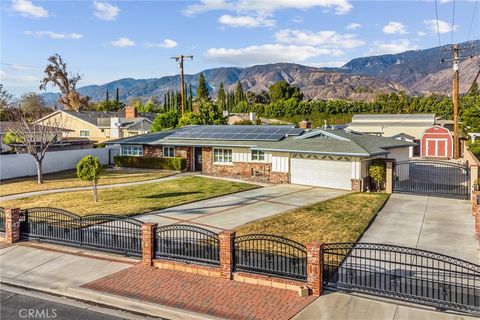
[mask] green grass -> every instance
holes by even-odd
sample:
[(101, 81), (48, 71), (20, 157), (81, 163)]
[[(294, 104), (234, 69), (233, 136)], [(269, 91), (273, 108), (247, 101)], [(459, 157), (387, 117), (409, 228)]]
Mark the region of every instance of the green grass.
[[(37, 184), (37, 176), (12, 179), (1, 182), (0, 189), (0, 196), (29, 192), (63, 188), (80, 187), (90, 186), (90, 182), (80, 180), (76, 175), (76, 170), (69, 170), (56, 173), (46, 174), (43, 176), (44, 180), (44, 184)], [(150, 180), (168, 176), (177, 173), (174, 171), (161, 170), (141, 169), (117, 168), (105, 168), (99, 181), (99, 185), (119, 184), (120, 183), (142, 181)]]
[(199, 177), (183, 177), (166, 181), (126, 187), (121, 187), (99, 190), (99, 200), (96, 204), (92, 200), (92, 191), (82, 191), (44, 195), (0, 202), (0, 206), (7, 208), (17, 207), (22, 208), (28, 208), (45, 206), (59, 208), (72, 212), (78, 215), (104, 214), (127, 215), (139, 214), (209, 198), (241, 191), (258, 188), (258, 186), (245, 183)]
[(303, 244), (306, 244), (312, 241), (329, 242), (355, 242), (361, 236), (368, 226), (370, 222), (388, 199), (389, 195), (382, 193), (351, 193), (343, 196), (300, 208), (284, 213), (263, 219), (241, 226), (237, 230), (237, 236), (256, 233), (271, 234), (285, 237)]

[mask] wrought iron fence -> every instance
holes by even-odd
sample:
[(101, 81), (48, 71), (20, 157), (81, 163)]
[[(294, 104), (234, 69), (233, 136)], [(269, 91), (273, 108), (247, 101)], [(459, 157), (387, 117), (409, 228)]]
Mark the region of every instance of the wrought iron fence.
[(0, 232), (5, 232), (5, 209), (2, 207), (0, 207)]
[(177, 260), (189, 262), (196, 262), (215, 265), (219, 265), (219, 254), (220, 247), (218, 234), (203, 228), (187, 225), (168, 225), (157, 228), (155, 244), (155, 257), (159, 258)]
[(307, 254), (305, 246), (294, 241), (279, 236), (262, 234), (252, 234), (243, 236), (236, 237), (234, 241), (234, 267), (235, 271), (243, 271), (276, 276), (298, 280), (306, 280), (306, 260)]
[(21, 238), (26, 240), (31, 239), (42, 241), (90, 248), (109, 252), (120, 253), (133, 256), (141, 256), (141, 222), (131, 218), (121, 216), (107, 215), (94, 215), (82, 217), (61, 209), (45, 207), (27, 209), (20, 211), (20, 234)]
[(458, 259), (440, 254), (417, 249), (383, 244), (361, 243), (330, 243), (322, 245), (324, 283), (325, 287), (389, 297), (402, 300), (430, 305), (442, 309), (450, 309), (465, 312), (480, 313), (480, 266)]
[(423, 194), (435, 196), (468, 199), (470, 191), (470, 172), (468, 166), (463, 165), (446, 161), (420, 160), (396, 162), (394, 168), (394, 192), (407, 193)]

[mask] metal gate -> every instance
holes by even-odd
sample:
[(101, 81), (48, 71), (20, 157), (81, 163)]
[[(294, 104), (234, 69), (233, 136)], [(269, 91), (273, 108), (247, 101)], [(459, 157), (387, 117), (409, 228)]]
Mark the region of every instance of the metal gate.
[(432, 252), (412, 248), (390, 245), (366, 243), (331, 243), (322, 245), (324, 287), (347, 291), (352, 291), (398, 299), (433, 306), (440, 309), (448, 309), (472, 313), (480, 313), (480, 266), (469, 262)]
[(27, 209), (20, 211), (20, 238), (26, 240), (37, 240), (47, 242), (76, 246), (133, 256), (141, 256), (141, 222), (131, 218), (121, 216), (107, 215), (94, 215), (82, 217), (61, 209), (45, 207), (39, 207), (37, 208)]
[(394, 163), (393, 178), (393, 192), (427, 195), (442, 197), (464, 199), (469, 199), (470, 187), (470, 172), (468, 166), (451, 162), (445, 161), (417, 160), (398, 162)]

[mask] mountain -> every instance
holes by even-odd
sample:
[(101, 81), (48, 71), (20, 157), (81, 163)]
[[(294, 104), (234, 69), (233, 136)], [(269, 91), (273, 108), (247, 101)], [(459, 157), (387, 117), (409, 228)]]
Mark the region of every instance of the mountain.
[[(256, 92), (267, 90), (270, 85), (278, 81), (283, 80), (301, 89), (306, 99), (332, 99), (337, 98), (359, 100), (372, 100), (377, 94), (404, 91), (409, 94), (448, 94), (451, 90), (451, 62), (441, 63), (441, 58), (447, 58), (453, 55), (449, 45), (430, 49), (409, 51), (397, 54), (391, 54), (358, 58), (352, 60), (340, 68), (318, 68), (290, 63), (280, 63), (254, 66), (245, 68), (231, 67), (209, 69), (202, 71), (214, 97), (219, 84), (223, 82), (226, 90), (234, 90), (237, 82), (241, 81), (244, 89)], [(135, 79), (129, 78), (121, 79), (102, 85), (93, 85), (82, 87), (77, 90), (82, 94), (90, 96), (92, 101), (100, 101), (105, 99), (107, 89), (111, 98), (115, 98), (115, 89), (119, 87), (120, 99), (124, 101), (133, 98), (141, 98), (145, 100), (154, 95), (162, 100), (166, 92), (173, 90), (177, 91), (180, 87), (180, 77), (176, 75), (158, 78), (146, 79)], [(462, 59), (460, 66), (461, 83), (460, 92), (466, 92), (478, 71), (480, 64), (480, 58), (479, 51), (480, 41), (459, 44), (463, 48), (473, 45), (472, 50), (468, 49), (462, 50), (461, 55), (474, 55), (474, 59)], [(185, 75), (186, 89), (191, 85), (194, 93), (198, 82), (199, 73), (192, 75)], [(44, 96), (47, 102), (55, 102), (59, 94), (45, 93)]]

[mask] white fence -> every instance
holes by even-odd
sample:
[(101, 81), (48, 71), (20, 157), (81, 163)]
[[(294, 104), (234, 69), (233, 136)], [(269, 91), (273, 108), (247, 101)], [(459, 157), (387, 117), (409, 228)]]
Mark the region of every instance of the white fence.
[[(113, 154), (117, 155), (118, 151), (116, 148), (96, 148), (94, 149), (85, 149), (62, 151), (53, 151), (46, 154), (42, 164), (43, 173), (48, 173), (57, 172), (70, 169), (74, 169), (79, 160), (88, 155), (91, 155), (98, 158), (103, 165), (111, 163), (110, 159)], [(8, 155), (0, 155), (0, 180), (10, 179), (18, 177), (33, 176), (37, 175), (36, 168), (36, 164), (33, 158), (30, 154), (12, 154)]]

